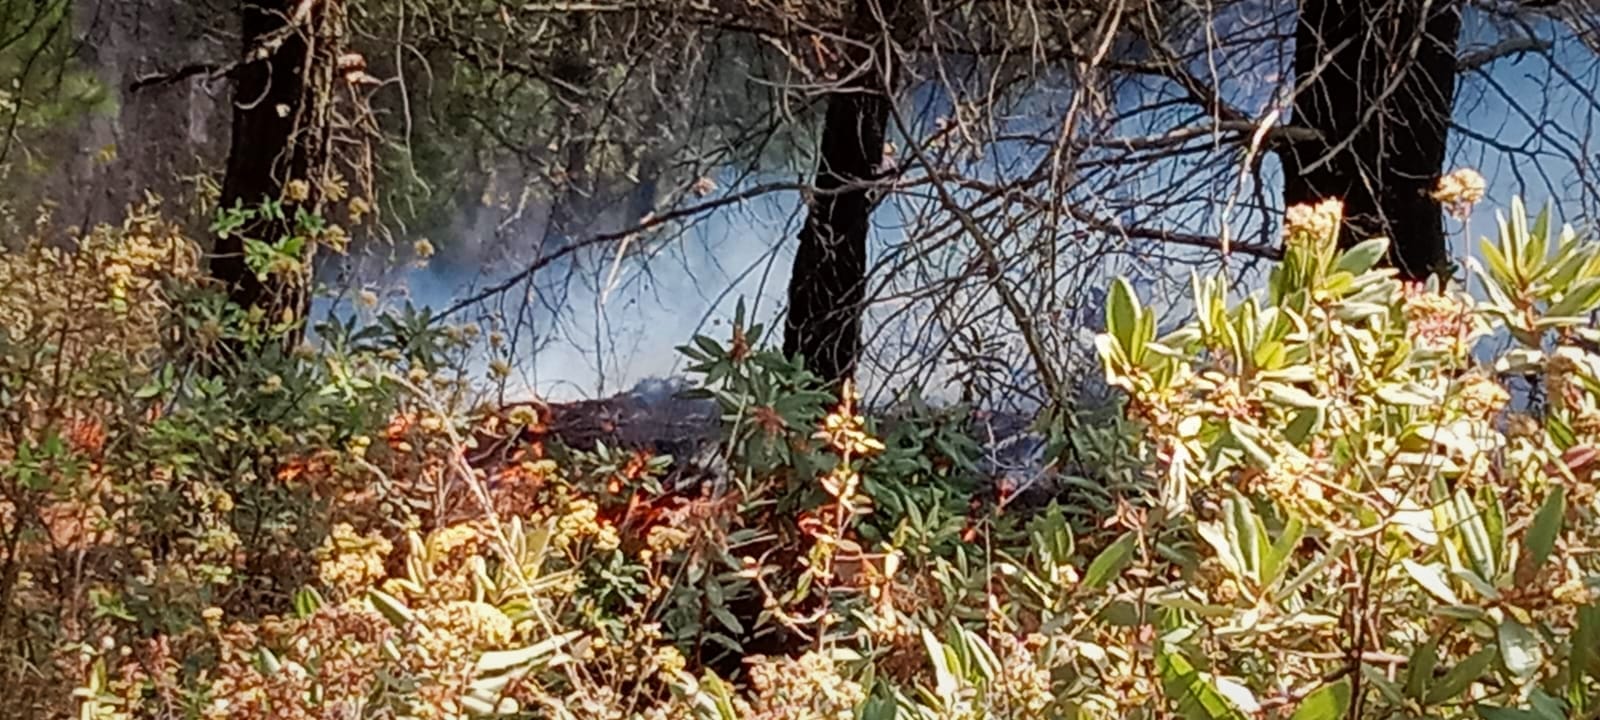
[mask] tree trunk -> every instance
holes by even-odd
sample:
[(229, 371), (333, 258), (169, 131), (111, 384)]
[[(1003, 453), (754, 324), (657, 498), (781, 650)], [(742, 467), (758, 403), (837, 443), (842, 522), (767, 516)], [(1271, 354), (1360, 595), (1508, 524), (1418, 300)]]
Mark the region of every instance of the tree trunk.
[(1299, 90), (1293, 102), (1294, 124), (1320, 132), (1321, 140), (1295, 142), (1280, 151), (1285, 177), (1284, 196), (1286, 207), (1332, 197), (1344, 200), (1346, 221), (1339, 243), (1345, 248), (1369, 237), (1385, 236), (1391, 239), (1389, 260), (1406, 279), (1420, 280), (1447, 269), (1451, 263), (1440, 204), (1430, 196), (1442, 170), (1455, 91), (1457, 42), (1461, 24), (1460, 5), (1452, 0), (1302, 0), (1296, 36), (1295, 69)]
[(268, 200), (284, 200), (284, 220), (260, 218), (217, 240), (210, 264), (211, 275), (228, 286), (230, 299), (242, 307), (267, 309), (270, 320), (277, 321), (283, 310), (302, 309), (307, 296), (279, 281), (259, 279), (246, 265), (244, 237), (273, 243), (292, 232), (296, 206), (315, 204), (311, 197), (286, 198), (284, 191), (289, 180), (306, 180), (309, 192), (316, 192), (316, 183), (309, 177), (313, 153), (320, 149), (313, 123), (307, 123), (306, 79), (309, 50), (304, 28), (290, 28), (290, 15), (300, 3), (290, 0), (241, 0), (243, 63), (235, 73), (232, 138), (220, 200), (222, 208), (255, 208)]
[[(820, 145), (820, 159), (814, 185), (817, 190), (801, 233), (788, 290), (788, 305), (784, 349), (787, 355), (803, 355), (806, 366), (826, 382), (839, 382), (854, 375), (861, 348), (861, 319), (864, 309), (868, 235), (873, 201), (865, 184), (879, 175), (891, 99), (886, 92), (891, 84), (883, 58), (865, 47), (851, 45), (847, 72), (856, 72), (871, 63), (829, 98)], [(882, 37), (883, 30), (871, 0), (857, 0), (855, 22), (859, 43), (881, 48), (872, 38)], [(892, 12), (892, 0), (876, 3), (885, 18)]]

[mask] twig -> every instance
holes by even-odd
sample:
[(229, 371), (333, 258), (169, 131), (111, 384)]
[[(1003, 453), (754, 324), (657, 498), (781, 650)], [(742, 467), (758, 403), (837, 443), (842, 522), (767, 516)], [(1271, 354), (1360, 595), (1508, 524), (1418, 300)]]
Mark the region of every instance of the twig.
[(177, 83), (198, 75), (204, 75), (207, 81), (230, 77), (238, 70), (242, 63), (234, 62), (220, 65), (215, 63), (196, 63), (184, 66), (172, 72), (143, 75), (133, 81), (128, 88), (130, 92), (137, 92), (147, 88), (163, 86)]

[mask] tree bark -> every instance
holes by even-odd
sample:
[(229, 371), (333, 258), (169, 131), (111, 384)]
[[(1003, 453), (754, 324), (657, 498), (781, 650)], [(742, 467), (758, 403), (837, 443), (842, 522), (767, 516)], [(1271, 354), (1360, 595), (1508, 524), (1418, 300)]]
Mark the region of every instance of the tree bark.
[[(289, 180), (311, 180), (312, 154), (320, 149), (307, 120), (306, 81), (310, 52), (305, 34), (290, 27), (291, 14), (300, 3), (289, 0), (242, 0), (240, 7), (243, 42), (243, 60), (235, 75), (232, 135), (220, 200), (222, 208), (256, 208), (264, 201), (284, 199), (284, 220), (259, 218), (216, 242), (210, 264), (211, 275), (228, 287), (230, 300), (245, 308), (263, 307), (274, 321), (283, 310), (301, 307), (306, 299), (281, 282), (262, 281), (246, 265), (243, 237), (273, 242), (292, 233), (296, 206), (313, 204), (309, 197), (292, 200), (283, 196)], [(316, 182), (307, 182), (310, 192), (316, 192)]]
[(1302, 0), (1296, 35), (1295, 68), (1299, 90), (1293, 101), (1294, 124), (1319, 132), (1319, 140), (1293, 142), (1280, 152), (1285, 174), (1284, 196), (1286, 207), (1332, 197), (1344, 200), (1346, 222), (1339, 242), (1344, 248), (1371, 237), (1391, 238), (1389, 261), (1405, 279), (1420, 280), (1449, 268), (1450, 258), (1440, 203), (1430, 197), (1442, 170), (1455, 91), (1456, 51), (1461, 25), (1461, 8), (1455, 0)]
[(789, 285), (784, 350), (789, 356), (802, 355), (807, 368), (827, 382), (838, 383), (854, 375), (861, 349), (861, 319), (864, 309), (867, 262), (867, 239), (874, 202), (865, 184), (879, 176), (891, 99), (887, 92), (892, 84), (884, 57), (871, 51), (872, 39), (885, 35), (880, 17), (887, 18), (893, 12), (892, 1), (857, 0), (854, 19), (856, 42), (846, 54), (853, 77), (829, 97), (821, 139), (819, 163), (807, 219), (801, 233)]

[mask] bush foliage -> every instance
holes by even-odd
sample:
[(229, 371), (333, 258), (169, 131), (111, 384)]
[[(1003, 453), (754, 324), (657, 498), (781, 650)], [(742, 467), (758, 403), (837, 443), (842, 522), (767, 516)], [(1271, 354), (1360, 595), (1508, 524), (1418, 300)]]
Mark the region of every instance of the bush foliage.
[(627, 448), (572, 449), (548, 435), (543, 406), (479, 407), (463, 367), (480, 334), (409, 310), (370, 327), (334, 322), (318, 328), (319, 344), (289, 351), (200, 277), (197, 247), (151, 208), (56, 251), (44, 238), (0, 257), (0, 458), (0, 706), (24, 717), (195, 718), (1045, 718), (1592, 717), (1600, 707), (1600, 583), (1593, 470), (1600, 465), (1600, 338), (1588, 319), (1600, 302), (1600, 248), (1514, 206), (1473, 272), (1472, 290), (1404, 285), (1376, 265), (1382, 240), (1337, 252), (1338, 204), (1291, 209), (1286, 256), (1263, 292), (1229, 303), (1226, 277), (1195, 278), (1193, 322), (1163, 334), (1126, 282), (1114, 285), (1098, 347), (1111, 385), (1122, 389), (1125, 420), (1053, 424), (1054, 502), (1024, 501), (978, 471), (982, 452), (961, 411), (913, 407), (893, 420), (866, 417), (850, 388), (828, 393), (739, 316), (727, 340), (698, 337), (682, 350), (723, 419), (723, 464), (711, 481), (684, 481), (670, 459)]

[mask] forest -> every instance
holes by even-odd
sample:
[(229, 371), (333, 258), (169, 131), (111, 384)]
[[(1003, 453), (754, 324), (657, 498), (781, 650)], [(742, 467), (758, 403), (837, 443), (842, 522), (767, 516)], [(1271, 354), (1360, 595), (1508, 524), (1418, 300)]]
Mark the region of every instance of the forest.
[(0, 717), (83, 720), (551, 718), (557, 720), (1600, 719), (1600, 0), (0, 0)]

